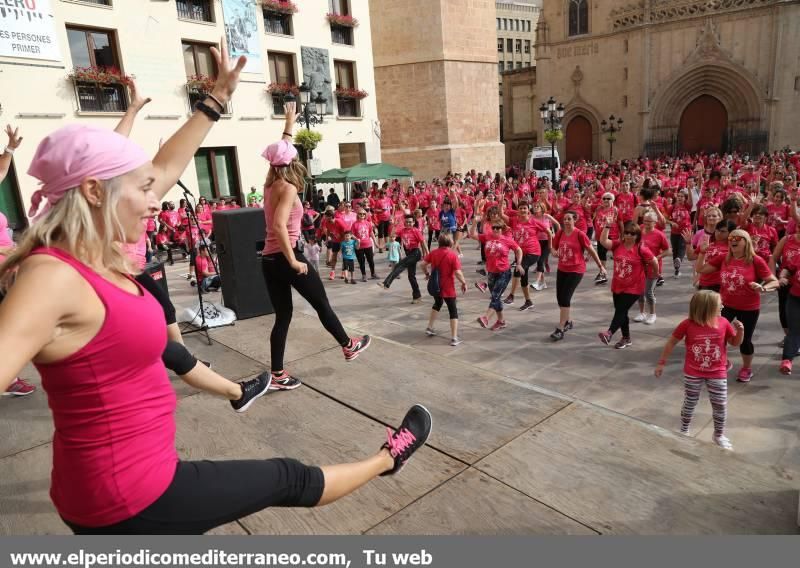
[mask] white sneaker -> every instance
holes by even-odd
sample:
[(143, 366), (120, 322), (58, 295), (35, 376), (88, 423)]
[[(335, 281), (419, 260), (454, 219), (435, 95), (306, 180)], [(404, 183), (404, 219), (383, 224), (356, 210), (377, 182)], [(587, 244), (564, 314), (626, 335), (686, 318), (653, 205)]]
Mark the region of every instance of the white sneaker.
[(633, 320), (635, 322), (640, 323), (645, 321), (647, 317), (644, 313), (640, 313), (640, 314), (636, 316)]
[(713, 442), (722, 448), (729, 451), (733, 451), (733, 447), (731, 442), (725, 435), (718, 437), (713, 437)]
[(656, 322), (657, 318), (656, 314), (648, 314), (644, 320), (644, 323), (648, 325), (652, 325)]
[(453, 337), (450, 342), (451, 347), (452, 346), (456, 346), (462, 343), (462, 340), (458, 337)]
[(532, 285), (533, 289), (537, 291), (541, 291), (543, 289), (541, 283), (537, 281), (538, 282), (533, 283)]
[(435, 330), (432, 328), (429, 327), (425, 329), (425, 333), (429, 336), (435, 336), (436, 334)]

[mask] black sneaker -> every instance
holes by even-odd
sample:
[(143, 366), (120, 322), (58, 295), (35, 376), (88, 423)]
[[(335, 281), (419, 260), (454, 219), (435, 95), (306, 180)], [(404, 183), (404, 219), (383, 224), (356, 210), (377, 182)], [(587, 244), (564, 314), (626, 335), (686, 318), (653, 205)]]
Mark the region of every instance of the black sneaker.
[(598, 282), (602, 279), (603, 279), (603, 275), (600, 273), (598, 273), (593, 281)]
[(272, 375), (268, 372), (264, 372), (254, 379), (239, 383), (242, 390), (242, 397), (238, 400), (233, 400), (229, 402), (236, 412), (241, 413), (245, 412), (251, 406), (253, 402), (267, 393), (272, 382)]
[(272, 374), (272, 381), (270, 386), (270, 390), (293, 390), (301, 386), (302, 384), (300, 380), (290, 375), (284, 371), (281, 375)]
[(564, 332), (561, 328), (556, 328), (554, 332), (549, 337), (555, 341), (563, 340), (565, 336)]
[(598, 285), (603, 285), (607, 283), (608, 282), (608, 278), (606, 276), (600, 275), (599, 274), (600, 278), (595, 280), (595, 284)]
[(509, 305), (513, 304), (514, 302), (514, 296), (513, 294), (509, 294), (503, 301), (504, 304)]
[(519, 311), (526, 311), (534, 308), (534, 304), (530, 300), (526, 300), (523, 304), (519, 309)]
[(352, 361), (368, 348), (371, 342), (371, 339), (369, 335), (365, 335), (357, 338), (351, 338), (351, 342), (350, 346), (341, 347), (346, 360), (347, 362)]
[(565, 331), (565, 332), (573, 329), (574, 327), (574, 325), (572, 321), (571, 320), (566, 322), (563, 330)]
[(423, 405), (415, 404), (406, 414), (399, 428), (395, 432), (387, 427), (388, 439), (380, 448), (388, 450), (394, 459), (394, 468), (381, 474), (382, 476), (396, 474), (403, 468), (414, 452), (424, 445), (430, 434), (432, 427), (432, 418), (429, 411)]
[(658, 287), (663, 286), (665, 282), (663, 278), (664, 277), (659, 276), (657, 280), (656, 285)]

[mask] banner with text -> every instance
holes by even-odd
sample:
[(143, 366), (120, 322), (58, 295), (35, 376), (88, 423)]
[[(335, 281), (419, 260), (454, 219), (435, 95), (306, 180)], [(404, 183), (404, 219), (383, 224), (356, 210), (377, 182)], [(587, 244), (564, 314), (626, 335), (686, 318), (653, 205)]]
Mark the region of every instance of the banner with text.
[(0, 0), (0, 56), (7, 56), (42, 60), (61, 61), (62, 59), (57, 39), (53, 14), (50, 0)]
[(252, 0), (222, 0), (225, 25), (225, 30), (230, 57), (235, 60), (240, 56), (247, 56), (247, 63), (243, 70), (247, 73), (263, 73), (263, 64), (261, 52), (261, 42), (257, 26), (256, 6)]

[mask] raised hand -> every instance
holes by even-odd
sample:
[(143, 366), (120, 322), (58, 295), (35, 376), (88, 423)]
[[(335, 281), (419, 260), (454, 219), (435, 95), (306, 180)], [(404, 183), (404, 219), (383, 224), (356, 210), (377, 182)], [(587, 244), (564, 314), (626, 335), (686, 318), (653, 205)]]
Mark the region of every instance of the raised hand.
[(211, 46), (211, 52), (216, 62), (218, 72), (214, 88), (212, 94), (223, 101), (223, 103), (229, 101), (239, 82), (239, 76), (247, 61), (246, 57), (242, 56), (233, 64), (231, 62), (225, 37), (223, 36), (220, 42), (221, 50)]
[(6, 126), (5, 131), (8, 137), (8, 142), (7, 147), (13, 150), (20, 146), (23, 139), (19, 134), (19, 128), (12, 129), (10, 124)]
[(130, 99), (131, 101), (130, 106), (136, 108), (134, 109), (140, 110), (147, 104), (153, 100), (149, 97), (143, 97), (140, 93), (137, 87), (134, 79), (129, 79), (128, 85), (130, 92)]

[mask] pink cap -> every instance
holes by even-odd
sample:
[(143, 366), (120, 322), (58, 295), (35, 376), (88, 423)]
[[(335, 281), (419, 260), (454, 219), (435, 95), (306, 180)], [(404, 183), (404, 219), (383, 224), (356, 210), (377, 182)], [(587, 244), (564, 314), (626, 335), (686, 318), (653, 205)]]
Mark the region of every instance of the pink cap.
[(33, 195), (29, 216), (33, 217), (39, 210), (43, 198), (47, 198), (48, 202), (42, 211), (42, 215), (59, 201), (70, 190), (79, 186), (85, 178), (94, 177), (103, 180), (111, 179), (134, 170), (151, 160), (141, 147), (127, 138), (113, 131), (93, 126), (79, 125), (70, 125), (62, 128), (49, 135), (39, 145), (27, 173), (41, 181), (41, 187)]
[(298, 153), (295, 147), (288, 141), (283, 139), (268, 146), (261, 155), (273, 166), (287, 166), (296, 157)]

